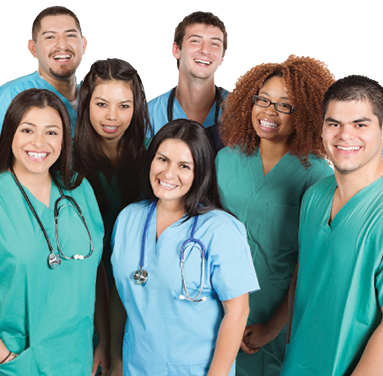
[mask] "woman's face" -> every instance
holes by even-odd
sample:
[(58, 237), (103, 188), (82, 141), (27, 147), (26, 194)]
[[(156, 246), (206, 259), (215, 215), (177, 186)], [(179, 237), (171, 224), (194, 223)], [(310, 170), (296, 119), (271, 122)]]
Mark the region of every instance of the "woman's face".
[[(254, 104), (252, 110), (252, 124), (257, 134), (261, 140), (267, 140), (280, 143), (287, 143), (290, 136), (294, 131), (295, 127), (293, 123), (293, 118), (294, 114), (286, 114), (276, 111), (274, 105), (264, 108)], [(284, 80), (282, 77), (274, 76), (267, 80), (259, 90), (258, 95), (271, 101), (272, 102), (282, 102), (293, 106), (292, 102), (287, 93)]]
[(19, 124), (14, 136), (12, 144), (13, 160), (13, 168), (18, 176), (29, 174), (37, 175), (42, 174), (49, 174), (49, 169), (56, 161), (59, 157), (61, 152), (63, 137), (63, 127), (61, 119), (58, 112), (54, 109), (50, 107), (39, 108), (35, 107), (31, 107), (26, 111)]
[(119, 81), (111, 81), (109, 82), (104, 82), (96, 86), (91, 97), (89, 108), (90, 114), (90, 121), (94, 129), (100, 137), (109, 141), (113, 140), (118, 142), (130, 125), (134, 110), (134, 100), (133, 93), (130, 87), (127, 83)]
[(175, 139), (167, 139), (160, 144), (151, 165), (150, 176), (150, 180), (152, 187), (155, 196), (161, 200), (172, 201), (179, 201), (183, 204), (185, 200), (185, 196), (189, 191), (192, 185), (194, 177), (194, 166), (193, 157), (190, 149), (185, 142)]

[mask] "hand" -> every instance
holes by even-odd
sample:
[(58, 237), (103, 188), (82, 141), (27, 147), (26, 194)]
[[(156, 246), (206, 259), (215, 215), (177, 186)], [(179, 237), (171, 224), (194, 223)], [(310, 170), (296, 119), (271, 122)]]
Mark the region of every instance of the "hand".
[(110, 367), (110, 353), (107, 347), (105, 347), (99, 344), (95, 349), (93, 359), (92, 372), (91, 376), (95, 375), (99, 366), (100, 366), (101, 370), (102, 371), (98, 374), (101, 376), (107, 376), (109, 375)]
[(268, 323), (261, 323), (257, 324), (250, 325), (245, 328), (244, 334), (242, 339), (241, 348), (246, 354), (253, 354), (259, 351), (261, 347), (265, 346), (268, 343), (276, 337), (274, 331), (269, 327)]
[(113, 362), (111, 371), (110, 376), (123, 376), (123, 362), (121, 361), (117, 361), (119, 362)]

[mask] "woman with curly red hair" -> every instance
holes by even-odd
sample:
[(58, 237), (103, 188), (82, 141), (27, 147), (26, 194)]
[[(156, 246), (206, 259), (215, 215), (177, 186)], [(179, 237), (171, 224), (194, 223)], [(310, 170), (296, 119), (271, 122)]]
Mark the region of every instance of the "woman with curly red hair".
[(262, 64), (253, 68), (238, 80), (234, 91), (228, 96), (222, 117), (221, 136), (224, 144), (228, 146), (219, 152), (216, 161), (218, 180), (223, 206), (237, 216), (246, 226), (250, 246), (261, 289), (250, 296), (250, 313), (237, 360), (237, 376), (252, 375), (279, 376), (285, 352), (287, 313), (287, 293), (297, 260), (299, 213), (301, 200), (306, 190), (314, 183), (332, 173), (324, 158), (325, 153), (321, 138), (321, 108), (323, 95), (335, 79), (323, 63), (311, 58), (291, 56), (281, 64)]

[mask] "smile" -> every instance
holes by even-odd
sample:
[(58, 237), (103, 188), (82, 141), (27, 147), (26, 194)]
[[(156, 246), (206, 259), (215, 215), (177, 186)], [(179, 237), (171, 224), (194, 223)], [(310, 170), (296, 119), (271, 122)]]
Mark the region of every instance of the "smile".
[(69, 60), (72, 56), (69, 54), (60, 54), (62, 55), (57, 55), (53, 56), (53, 59), (56, 61), (63, 62)]
[(31, 152), (29, 151), (27, 152), (28, 156), (29, 156), (34, 159), (42, 159), (46, 158), (49, 154), (50, 153), (39, 152), (41, 153), (35, 152)]
[(204, 61), (199, 59), (194, 59), (194, 61), (198, 64), (206, 65), (207, 66), (211, 65), (211, 62), (208, 61)]
[(103, 129), (106, 133), (113, 133), (117, 132), (119, 127), (117, 126), (113, 126), (101, 125)]
[(275, 123), (264, 120), (259, 120), (260, 125), (263, 127), (273, 129), (277, 128), (281, 125)]
[(346, 151), (356, 151), (360, 149), (360, 147), (356, 146), (345, 147), (341, 146), (337, 146), (335, 147), (339, 150)]
[(172, 185), (164, 182), (160, 179), (158, 179), (159, 185), (162, 187), (170, 189), (173, 189), (177, 187), (177, 185)]

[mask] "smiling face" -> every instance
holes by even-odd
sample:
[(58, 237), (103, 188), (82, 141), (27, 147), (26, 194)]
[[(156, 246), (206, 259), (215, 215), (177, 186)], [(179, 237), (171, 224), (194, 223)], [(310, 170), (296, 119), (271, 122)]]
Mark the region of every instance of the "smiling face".
[(356, 171), (367, 171), (375, 169), (378, 165), (382, 163), (382, 142), (383, 134), (377, 117), (373, 112), (372, 106), (369, 101), (353, 101), (341, 102), (331, 101), (328, 106), (324, 119), (322, 134), (323, 143), (327, 153), (334, 166), (336, 172), (343, 175), (352, 173)]
[(41, 27), (37, 35), (36, 42), (32, 40), (29, 41), (28, 47), (33, 56), (38, 59), (39, 65), (39, 72), (42, 77), (49, 80), (51, 78), (61, 80), (68, 80), (73, 77), (81, 61), (86, 48), (86, 39), (82, 37), (80, 31), (77, 27), (74, 19), (68, 15), (61, 15), (57, 16), (50, 16), (44, 17), (41, 21)]
[(29, 176), (37, 174), (49, 174), (49, 169), (56, 161), (60, 157), (63, 137), (63, 128), (61, 119), (57, 111), (50, 107), (39, 108), (35, 107), (31, 107), (23, 116), (15, 133), (12, 144), (13, 160), (13, 168), (19, 178), (23, 176)]
[(150, 176), (150, 180), (154, 195), (161, 200), (170, 201), (177, 201), (183, 206), (185, 200), (185, 196), (189, 191), (192, 185), (194, 178), (194, 166), (193, 157), (189, 147), (185, 142), (175, 139), (168, 139), (160, 144), (151, 165)]
[(185, 34), (181, 48), (175, 43), (173, 45), (173, 56), (179, 60), (179, 68), (180, 74), (190, 75), (191, 77), (201, 79), (207, 79), (213, 77), (219, 65), (221, 65), (223, 61), (223, 33), (218, 27), (202, 24), (193, 24), (185, 27)]
[[(293, 123), (293, 114), (286, 114), (276, 111), (274, 105), (264, 108), (258, 106), (254, 104), (252, 110), (252, 123), (254, 128), (262, 143), (262, 140), (266, 140), (274, 142), (283, 143), (287, 144), (289, 138), (294, 131), (295, 127)], [(284, 78), (277, 76), (275, 76), (268, 79), (260, 89), (257, 95), (263, 97), (273, 102), (282, 102), (293, 106), (293, 104), (289, 98), (285, 85)]]
[(116, 81), (102, 83), (96, 86), (94, 90), (91, 98), (89, 107), (90, 119), (92, 126), (99, 136), (107, 140), (113, 140), (118, 142), (130, 125), (134, 111), (134, 103), (133, 92), (127, 83)]

